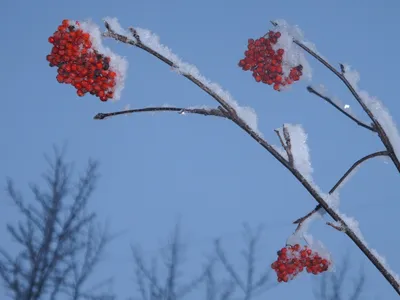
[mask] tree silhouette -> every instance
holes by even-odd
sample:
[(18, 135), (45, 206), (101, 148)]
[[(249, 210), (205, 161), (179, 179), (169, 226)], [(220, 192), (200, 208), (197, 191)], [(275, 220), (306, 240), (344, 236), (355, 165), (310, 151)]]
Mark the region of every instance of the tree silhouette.
[(89, 279), (93, 274), (94, 269), (101, 259), (101, 254), (111, 239), (106, 228), (98, 225), (96, 218), (96, 214), (88, 211), (88, 202), (95, 188), (98, 178), (98, 164), (94, 161), (89, 161), (86, 171), (80, 176), (76, 182), (72, 181), (72, 165), (65, 162), (63, 153), (55, 149), (53, 158), (46, 157), (49, 168), (43, 176), (45, 187), (41, 188), (37, 183), (30, 186), (33, 196), (32, 201), (26, 202), (15, 188), (12, 180), (8, 178), (6, 192), (18, 209), (22, 218), (15, 224), (7, 224), (7, 231), (20, 247), (16, 253), (8, 253), (4, 248), (0, 248), (0, 275), (9, 297), (16, 300), (63, 299), (71, 299), (75, 300), (86, 299), (110, 300), (115, 298), (112, 293), (101, 291), (96, 287), (90, 289), (86, 288)]

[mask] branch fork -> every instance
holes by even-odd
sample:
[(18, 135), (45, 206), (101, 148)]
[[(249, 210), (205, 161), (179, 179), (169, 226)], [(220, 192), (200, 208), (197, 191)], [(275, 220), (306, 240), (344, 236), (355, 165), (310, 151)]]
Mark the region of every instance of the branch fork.
[(294, 168), (294, 160), (292, 150), (291, 138), (288, 130), (286, 126), (284, 124), (282, 128), (283, 134), (283, 139), (279, 130), (277, 129), (274, 130), (278, 137), (282, 146), (286, 153), (288, 157), (288, 161), (290, 166)]

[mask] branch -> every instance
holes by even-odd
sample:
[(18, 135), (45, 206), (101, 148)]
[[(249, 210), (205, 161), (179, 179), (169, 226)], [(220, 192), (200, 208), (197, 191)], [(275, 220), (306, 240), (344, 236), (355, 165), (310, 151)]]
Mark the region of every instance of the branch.
[[(336, 183), (331, 189), (328, 194), (330, 195), (336, 191), (336, 190), (351, 173), (360, 165), (364, 162), (372, 158), (380, 156), (389, 156), (389, 152), (387, 151), (379, 151), (365, 156), (355, 162), (344, 174)], [(322, 206), (318, 204), (311, 212), (293, 222), (295, 224), (299, 224), (295, 231), (299, 230), (305, 220), (312, 216), (315, 213), (319, 211), (322, 207)]]
[(352, 120), (358, 125), (367, 129), (373, 132), (377, 132), (376, 128), (370, 125), (366, 124), (347, 112), (339, 106), (331, 99), (328, 97), (323, 95), (314, 89), (310, 86), (307, 87), (308, 92), (309, 92), (316, 95), (324, 100), (330, 104), (342, 113)]
[(146, 108), (134, 109), (119, 111), (108, 113), (99, 113), (94, 116), (94, 119), (99, 120), (103, 120), (103, 119), (119, 115), (123, 115), (135, 113), (146, 112), (177, 112), (180, 114), (185, 114), (185, 113), (202, 115), (205, 116), (215, 116), (225, 118), (230, 118), (219, 108), (189, 108), (167, 107), (148, 107)]
[[(134, 40), (127, 37), (119, 34), (114, 31), (107, 22), (104, 21), (107, 32), (103, 33), (103, 36), (112, 38), (123, 43), (138, 47), (159, 59), (171, 67), (180, 69), (177, 65), (176, 65), (169, 59), (142, 43), (139, 36), (134, 28), (130, 29), (133, 34)], [(223, 98), (218, 95), (204, 83), (190, 74), (182, 73), (180, 74), (191, 81), (208, 94), (212, 97), (225, 109), (233, 116), (237, 116), (236, 112)]]
[[(322, 196), (317, 192), (312, 184), (296, 169), (271, 145), (257, 133), (242, 119), (238, 116), (235, 110), (229, 103), (228, 99), (225, 99), (212, 90), (205, 82), (187, 73), (182, 72), (180, 74), (191, 81), (217, 101), (226, 111), (227, 116), (237, 125), (266, 150), (286, 168), (303, 186), (309, 193), (334, 220), (342, 225), (346, 234), (375, 266), (396, 291), (400, 296), (400, 285), (375, 255), (370, 250), (367, 246), (347, 224), (337, 212), (331, 208)], [(357, 96), (360, 104), (375, 124), (377, 131), (388, 151), (391, 158), (400, 172), (400, 163), (395, 155), (391, 144), (381, 126), (347, 80), (347, 79), (321, 58), (318, 56), (319, 60), (324, 62), (337, 74), (353, 93), (353, 95)], [(104, 22), (108, 31), (102, 35), (113, 38), (118, 41), (140, 48), (145, 51), (156, 57), (171, 67), (178, 68), (173, 62), (156, 51), (145, 45), (138, 38), (133, 35), (132, 39), (114, 32), (108, 23)], [(294, 41), (302, 48), (316, 54), (306, 47), (297, 41)]]
[(132, 247), (132, 252), (135, 263), (135, 265), (136, 271), (135, 271), (137, 279), (139, 278), (138, 285), (140, 289), (144, 289), (143, 283), (142, 279), (145, 278), (148, 280), (153, 291), (158, 294), (161, 295), (165, 292), (164, 291), (158, 283), (157, 278), (153, 275), (155, 275), (153, 272), (149, 271), (145, 265), (143, 258), (141, 254), (137, 248)]
[[(373, 127), (378, 134), (380, 139), (385, 147), (389, 153), (389, 156), (393, 162), (399, 173), (400, 173), (400, 163), (399, 158), (396, 157), (393, 147), (386, 133), (379, 122), (371, 111), (364, 102), (361, 97), (348, 80), (345, 75), (343, 65), (340, 72), (319, 55), (305, 45), (299, 40), (293, 39), (293, 42), (316, 59), (333, 73), (343, 82), (359, 104), (371, 120), (373, 123)], [(275, 22), (271, 22), (275, 26), (279, 25)], [(398, 292), (400, 295), (400, 290)]]

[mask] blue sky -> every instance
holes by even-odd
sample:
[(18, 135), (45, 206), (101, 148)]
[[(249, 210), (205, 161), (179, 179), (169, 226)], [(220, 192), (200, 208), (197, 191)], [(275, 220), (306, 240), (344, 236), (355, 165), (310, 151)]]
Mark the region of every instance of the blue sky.
[[(114, 231), (127, 230), (108, 249), (103, 263), (96, 274), (99, 279), (115, 275), (115, 289), (122, 299), (135, 294), (130, 243), (140, 243), (149, 256), (154, 255), (171, 230), (177, 218), (181, 217), (184, 238), (188, 246), (185, 261), (185, 276), (191, 276), (200, 270), (205, 254), (211, 251), (212, 238), (220, 237), (231, 258), (243, 270), (240, 259), (241, 239), (241, 223), (246, 221), (255, 227), (262, 222), (266, 227), (260, 246), (260, 270), (267, 268), (294, 228), (291, 222), (315, 206), (315, 202), (290, 174), (257, 144), (233, 124), (216, 118), (173, 114), (137, 115), (101, 121), (91, 120), (96, 113), (122, 109), (128, 104), (132, 107), (168, 104), (180, 106), (215, 105), (212, 99), (192, 84), (143, 51), (110, 41), (106, 44), (129, 60), (128, 79), (120, 101), (116, 103), (102, 103), (95, 97), (78, 98), (72, 88), (55, 82), (56, 70), (48, 67), (45, 58), (51, 48), (47, 40), (64, 18), (80, 20), (90, 18), (99, 23), (104, 16), (117, 17), (123, 26), (138, 26), (152, 30), (183, 59), (196, 65), (204, 75), (228, 89), (240, 103), (255, 108), (259, 117), (259, 127), (269, 141), (278, 144), (273, 129), (285, 123), (302, 123), (308, 134), (316, 180), (321, 188), (327, 191), (351, 164), (360, 157), (382, 148), (377, 138), (369, 132), (358, 127), (326, 104), (305, 91), (306, 83), (297, 84), (290, 92), (278, 93), (267, 86), (255, 83), (250, 75), (236, 66), (246, 47), (247, 39), (258, 37), (269, 29), (269, 20), (282, 18), (301, 27), (307, 39), (315, 43), (319, 51), (334, 64), (341, 62), (350, 64), (361, 73), (360, 87), (379, 97), (389, 109), (394, 119), (400, 123), (400, 106), (396, 97), (398, 82), (398, 37), (400, 3), (396, 1), (325, 1), (310, 0), (298, 1), (160, 1), (17, 1), (4, 0), (0, 12), (2, 23), (2, 71), (0, 75), (3, 102), (0, 133), (2, 139), (0, 181), (12, 176), (29, 200), (28, 183), (37, 180), (45, 167), (43, 153), (51, 151), (52, 145), (68, 144), (68, 158), (82, 169), (89, 156), (101, 162), (101, 181), (90, 204), (102, 218), (109, 221)], [(367, 162), (341, 191), (341, 210), (359, 220), (363, 233), (369, 244), (385, 256), (393, 269), (400, 272), (398, 225), (398, 175), (394, 167), (380, 159)], [(360, 264), (364, 265), (368, 278), (367, 299), (396, 299), (397, 295), (346, 236), (319, 222), (313, 225), (312, 234), (326, 245), (338, 261), (347, 251), (351, 254), (355, 276)], [(336, 78), (310, 58), (314, 72), (312, 84), (325, 84), (331, 93), (352, 106), (354, 113), (366, 119), (349, 94)], [(285, 299), (295, 296), (305, 299), (311, 299), (313, 282), (312, 277), (304, 275), (289, 284), (277, 286), (264, 297)], [(0, 234), (3, 246), (9, 249), (15, 247), (5, 233), (3, 224), (18, 219), (15, 209), (5, 195), (0, 203)]]

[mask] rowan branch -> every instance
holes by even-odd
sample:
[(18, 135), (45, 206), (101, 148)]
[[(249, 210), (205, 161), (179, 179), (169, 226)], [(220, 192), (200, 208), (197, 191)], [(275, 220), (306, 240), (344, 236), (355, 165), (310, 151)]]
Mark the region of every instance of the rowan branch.
[(99, 113), (94, 116), (94, 119), (99, 120), (103, 120), (103, 119), (119, 115), (124, 115), (143, 112), (177, 112), (180, 114), (196, 114), (206, 116), (215, 116), (230, 119), (220, 108), (189, 108), (167, 107), (148, 107), (146, 108), (132, 109), (113, 112), (107, 113)]
[[(133, 34), (133, 39), (115, 32), (105, 20), (105, 25), (107, 32), (103, 33), (103, 37), (109, 37), (121, 42), (127, 44), (137, 47), (145, 51), (154, 56), (165, 63), (171, 67), (179, 69), (179, 66), (175, 65), (172, 61), (151, 48), (142, 43), (139, 36), (134, 28), (130, 28), (130, 30)], [(208, 94), (218, 102), (223, 108), (229, 112), (232, 116), (237, 117), (237, 113), (222, 97), (218, 95), (204, 83), (190, 74), (182, 73), (180, 74), (191, 81)]]
[(330, 104), (343, 114), (345, 115), (352, 120), (358, 125), (367, 129), (373, 132), (377, 132), (376, 128), (373, 126), (366, 124), (355, 117), (336, 104), (333, 100), (328, 97), (323, 95), (310, 86), (307, 87), (308, 92), (309, 92), (316, 95)]
[[(360, 165), (364, 162), (372, 158), (380, 156), (389, 156), (389, 155), (388, 151), (379, 151), (365, 156), (356, 161), (344, 174), (336, 183), (331, 189), (328, 194), (330, 195), (334, 193), (336, 190), (351, 173)], [(314, 209), (304, 216), (300, 218), (293, 222), (295, 224), (299, 224), (295, 231), (298, 231), (303, 224), (303, 222), (317, 212), (322, 208), (322, 206), (318, 204)]]
[[(239, 117), (234, 108), (230, 105), (228, 100), (223, 98), (209, 87), (206, 83), (190, 74), (182, 71), (180, 74), (191, 81), (217, 101), (222, 107), (226, 111), (226, 115), (237, 125), (265, 149), (287, 169), (303, 186), (309, 193), (333, 219), (335, 221), (343, 225), (346, 234), (372, 263), (392, 286), (400, 296), (400, 284), (386, 268), (378, 258), (372, 253), (368, 247), (346, 223), (342, 218), (325, 200), (316, 190), (312, 184), (295, 168), (271, 145), (246, 123), (243, 119)], [(363, 108), (374, 123), (381, 139), (387, 149), (392, 160), (400, 172), (400, 163), (394, 153), (393, 148), (389, 140), (381, 126), (344, 76), (338, 72), (324, 60), (318, 56), (308, 48), (297, 41), (294, 42), (304, 49), (314, 54), (322, 62), (335, 72), (352, 92)], [(118, 41), (135, 46), (143, 50), (156, 57), (171, 67), (177, 68), (179, 71), (179, 66), (175, 65), (172, 61), (149, 47), (143, 44), (140, 39), (135, 38), (133, 34), (131, 38), (119, 34), (114, 31), (106, 21), (105, 23), (107, 30), (103, 35), (105, 37), (110, 37)]]
[[(339, 78), (345, 85), (373, 123), (373, 127), (378, 134), (380, 139), (387, 150), (392, 161), (399, 173), (400, 173), (400, 163), (399, 158), (396, 157), (393, 147), (385, 131), (373, 113), (364, 102), (359, 94), (351, 84), (346, 77), (344, 68), (341, 64), (341, 71), (339, 71), (314, 51), (305, 45), (299, 40), (293, 39), (293, 42), (317, 60), (327, 68)], [(277, 23), (272, 21), (271, 23), (275, 26), (277, 26)], [(398, 293), (400, 294), (400, 285), (399, 289)]]

